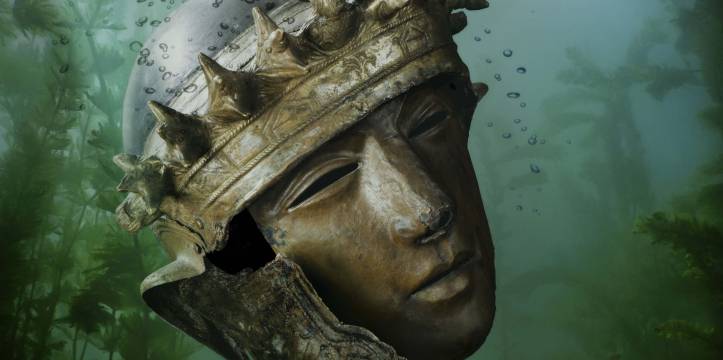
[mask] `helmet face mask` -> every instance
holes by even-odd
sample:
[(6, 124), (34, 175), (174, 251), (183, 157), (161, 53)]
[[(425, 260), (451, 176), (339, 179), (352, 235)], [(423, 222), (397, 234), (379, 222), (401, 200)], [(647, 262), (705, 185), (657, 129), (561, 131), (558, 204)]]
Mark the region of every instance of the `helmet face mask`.
[(268, 241), (276, 252), (299, 264), (326, 304), (343, 322), (367, 328), (403, 355), (413, 359), (455, 358), (470, 354), (483, 342), (490, 328), (494, 311), (494, 273), (490, 235), (467, 147), (467, 127), (476, 99), (465, 95), (464, 89), (452, 80), (435, 79), (382, 106), (366, 118), (315, 151), (250, 206), (250, 211)]
[[(277, 352), (274, 358), (397, 358), (397, 353), (413, 359), (462, 358), (477, 349), (489, 332), (494, 314), (494, 270), (491, 237), (467, 147), (471, 116), (487, 86), (470, 83), (468, 70), (459, 58), (451, 35), (463, 28), (464, 16), (451, 9), (486, 7), (485, 0), (374, 0), (341, 4), (340, 0), (303, 2), (289, 1), (272, 17), (254, 8), (255, 39), (248, 30), (233, 41), (244, 49), (240, 56), (226, 51), (214, 59), (201, 54), (199, 70), (187, 79), (198, 93), (179, 93), (169, 104), (149, 103), (158, 123), (146, 139), (143, 156), (121, 155), (114, 160), (127, 173), (119, 190), (131, 193), (117, 209), (119, 223), (131, 232), (150, 225), (173, 261), (147, 277), (140, 286), (145, 300), (159, 315), (227, 357), (265, 357), (269, 348)], [(285, 10), (308, 16), (293, 34), (275, 23)]]

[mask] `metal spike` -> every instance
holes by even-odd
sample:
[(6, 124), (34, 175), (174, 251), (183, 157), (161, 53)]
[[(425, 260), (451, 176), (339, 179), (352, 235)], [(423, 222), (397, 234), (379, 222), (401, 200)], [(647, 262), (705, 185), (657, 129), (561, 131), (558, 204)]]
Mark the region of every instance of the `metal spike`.
[(281, 52), (287, 48), (288, 44), (285, 38), (286, 37), (284, 31), (280, 29), (275, 29), (269, 36), (269, 40), (268, 42), (270, 46), (272, 53), (277, 53)]
[(185, 115), (171, 108), (152, 100), (148, 102), (149, 108), (156, 118), (158, 122), (162, 125), (173, 121), (178, 118)]
[(339, 14), (347, 5), (347, 2), (340, 0), (309, 0), (316, 13), (323, 17), (328, 18), (332, 18)]
[(462, 31), (467, 25), (467, 20), (465, 12), (456, 12), (449, 15), (450, 26), (450, 30), (453, 35), (458, 33)]
[(176, 111), (172, 109), (154, 101), (149, 101), (148, 106), (154, 114), (159, 122), (158, 133), (161, 138), (166, 142), (169, 148), (177, 150), (182, 156), (181, 162), (187, 166), (194, 162), (204, 154), (210, 147), (208, 136), (205, 126), (199, 119)]
[(338, 49), (348, 43), (356, 33), (364, 17), (365, 8), (362, 8), (360, 0), (310, 0), (311, 4), (320, 19), (311, 23), (304, 31), (304, 37), (312, 42), (314, 46), (326, 51), (330, 51)]
[(116, 219), (119, 225), (131, 233), (135, 233), (143, 227), (149, 225), (159, 218), (162, 214), (159, 209), (155, 209), (148, 207), (144, 198), (137, 194), (131, 193), (126, 198), (116, 209)]
[(489, 7), (489, 2), (486, 0), (447, 0), (447, 6), (450, 11), (460, 9), (474, 10), (478, 10), (485, 9)]
[(122, 178), (121, 182), (117, 185), (116, 190), (120, 192), (138, 192), (137, 186), (135, 186), (135, 185), (132, 178), (126, 175)]
[(204, 73), (207, 84), (209, 89), (222, 81), (222, 77), (231, 71), (226, 69), (211, 58), (203, 53), (199, 53), (198, 58), (199, 62)]
[(257, 6), (252, 8), (252, 13), (253, 17), (259, 46), (263, 45), (266, 40), (272, 32), (278, 28), (275, 22), (258, 7)]
[[(223, 95), (224, 83), (228, 86), (229, 78), (233, 76), (235, 73), (223, 67), (211, 58), (201, 52), (198, 57), (198, 58), (205, 76), (208, 90), (209, 100), (209, 111), (212, 112), (214, 107), (217, 107), (220, 99)], [(247, 94), (232, 94), (238, 97), (242, 97)]]
[(250, 117), (254, 107), (255, 96), (253, 90), (253, 75), (246, 73), (229, 70), (219, 64), (209, 57), (202, 53), (199, 53), (199, 61), (204, 72), (207, 84), (209, 99), (208, 113), (211, 115), (210, 119), (214, 121), (228, 122)]
[(256, 63), (257, 69), (263, 72), (267, 71), (278, 77), (293, 77), (305, 74), (308, 70), (302, 60), (298, 57), (294, 47), (294, 42), (292, 38), (281, 29), (277, 29), (270, 33), (268, 38), (264, 44), (258, 50)]
[(389, 17), (408, 4), (410, 0), (375, 0), (367, 7), (366, 12), (375, 18), (380, 19), (385, 19)]
[(159, 208), (162, 198), (172, 192), (170, 173), (164, 163), (158, 157), (152, 156), (149, 158), (136, 162), (125, 175), (121, 182), (117, 187), (117, 191), (135, 193), (142, 197), (146, 204), (149, 212), (155, 211)]
[(113, 157), (113, 162), (126, 173), (132, 172), (136, 168), (138, 164), (139, 160), (138, 156), (131, 154), (121, 153), (123, 154), (118, 154)]
[(479, 82), (481, 83), (473, 83), (472, 86), (473, 90), (478, 102), (486, 95), (489, 89), (487, 85), (484, 83)]

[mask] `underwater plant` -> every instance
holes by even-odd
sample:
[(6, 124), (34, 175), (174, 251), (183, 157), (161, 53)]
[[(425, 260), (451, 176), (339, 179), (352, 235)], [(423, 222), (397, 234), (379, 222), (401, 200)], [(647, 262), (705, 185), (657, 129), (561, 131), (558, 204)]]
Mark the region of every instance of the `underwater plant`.
[(136, 54), (128, 52), (124, 41), (107, 41), (119, 37), (125, 27), (115, 22), (116, 3), (110, 0), (63, 2), (61, 6), (47, 0), (19, 0), (0, 6), (0, 39), (7, 50), (0, 58), (0, 124), (4, 142), (0, 158), (0, 274), (4, 287), (0, 295), (0, 346), (6, 359), (89, 358), (102, 353), (108, 359), (118, 356), (128, 359), (186, 358), (198, 349), (198, 345), (157, 318), (142, 302), (138, 294), (138, 282), (165, 259), (150, 233), (127, 236), (115, 223), (113, 213), (120, 197), (115, 188), (122, 173), (111, 162), (112, 155), (121, 150), (120, 110), (128, 72)]
[[(707, 300), (707, 309), (710, 314), (706, 319), (693, 319), (673, 318), (659, 323), (656, 328), (657, 334), (669, 341), (690, 343), (705, 348), (711, 358), (723, 357), (723, 151), (715, 159), (701, 168), (697, 177), (697, 190), (680, 197), (675, 203), (672, 211), (654, 213), (639, 219), (635, 231), (650, 235), (653, 244), (671, 249), (679, 261), (676, 268), (684, 281), (699, 285), (698, 291), (679, 296), (680, 300), (685, 301), (691, 298), (702, 298)], [(681, 36), (677, 44), (680, 52), (692, 56), (699, 64), (701, 82), (712, 100), (712, 104), (697, 116), (723, 139), (723, 73), (720, 68), (723, 50), (723, 3), (715, 0), (696, 0), (691, 7), (671, 3), (672, 10), (677, 13), (676, 24), (681, 29)]]

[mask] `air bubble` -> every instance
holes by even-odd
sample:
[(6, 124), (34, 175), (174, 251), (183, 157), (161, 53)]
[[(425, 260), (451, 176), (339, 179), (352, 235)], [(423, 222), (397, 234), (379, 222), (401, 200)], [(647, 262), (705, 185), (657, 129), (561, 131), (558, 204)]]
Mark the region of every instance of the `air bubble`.
[(510, 49), (505, 49), (503, 52), (503, 54), (504, 56), (509, 58), (510, 57), (513, 55), (513, 51)]
[(139, 52), (143, 45), (141, 42), (137, 41), (132, 41), (129, 45), (129, 49), (134, 52)]
[(135, 23), (138, 27), (142, 27), (148, 20), (148, 17), (144, 16), (139, 18), (138, 18)]
[(507, 95), (508, 98), (513, 99), (517, 99), (521, 96), (519, 92), (508, 92)]

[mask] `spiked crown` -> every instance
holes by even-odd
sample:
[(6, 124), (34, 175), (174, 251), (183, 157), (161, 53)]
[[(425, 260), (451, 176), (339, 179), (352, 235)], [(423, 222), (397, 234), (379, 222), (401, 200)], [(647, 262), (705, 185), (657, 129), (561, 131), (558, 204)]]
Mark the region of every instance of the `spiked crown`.
[[(451, 11), (464, 8), (474, 10), (487, 7), (487, 0), (373, 0), (367, 1), (311, 0), (310, 5), (296, 2), (296, 6), (310, 11), (307, 21), (294, 33), (288, 33), (257, 7), (253, 10), (256, 44), (251, 46), (254, 34), (248, 31), (240, 35), (236, 42), (249, 45), (253, 58), (235, 66), (244, 70), (232, 71), (203, 54), (199, 56), (200, 67), (208, 94), (203, 115), (185, 114), (159, 103), (148, 103), (158, 122), (147, 141), (144, 156), (119, 155), (113, 160), (127, 173), (117, 190), (131, 193), (117, 209), (118, 222), (132, 233), (151, 223), (175, 261), (146, 279), (143, 289), (203, 272), (202, 255), (224, 247), (229, 220), (307, 154), (352, 125), (383, 103), (439, 74), (449, 73), (467, 76), (467, 69), (458, 56), (451, 36), (467, 25), (464, 13)], [(480, 96), (487, 90), (482, 83), (469, 88)], [(178, 105), (188, 100), (180, 96), (171, 103)]]

